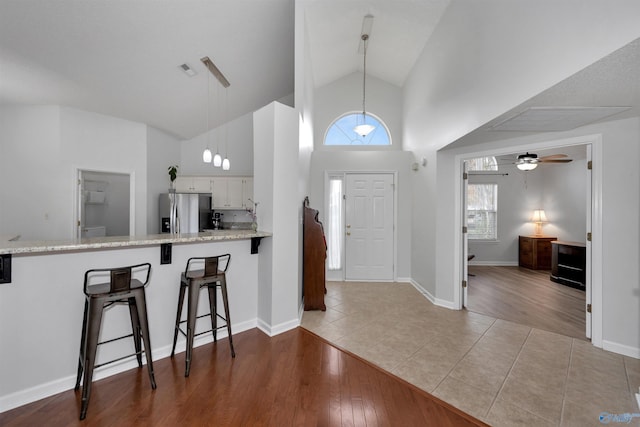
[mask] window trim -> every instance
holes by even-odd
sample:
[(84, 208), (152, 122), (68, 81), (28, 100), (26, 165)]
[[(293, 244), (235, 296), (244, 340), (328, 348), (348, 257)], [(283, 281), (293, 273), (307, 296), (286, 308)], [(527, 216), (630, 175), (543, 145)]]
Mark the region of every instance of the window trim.
[[(493, 226), (494, 232), (494, 237), (487, 237), (487, 234), (483, 234), (482, 237), (471, 237), (474, 235), (470, 232), (470, 228), (468, 226), (467, 238), (469, 241), (478, 242), (499, 242), (498, 229), (498, 211), (499, 207), (497, 199), (498, 197), (499, 185), (495, 182), (491, 182), (487, 183), (467, 183), (467, 205), (465, 208), (465, 215), (467, 215), (467, 225), (468, 223), (468, 216), (469, 212), (473, 211), (486, 212), (495, 212), (495, 218)], [(495, 189), (495, 210), (485, 210), (469, 209), (469, 205), (468, 200), (469, 191), (468, 187), (473, 186), (480, 186), (482, 185), (489, 186), (493, 186)]]
[(325, 143), (330, 129), (335, 125), (335, 123), (347, 116), (354, 115), (361, 115), (362, 111), (349, 111), (340, 115), (330, 122), (330, 123), (325, 129), (322, 140), (321, 146), (325, 149), (343, 149), (345, 148), (361, 150), (369, 150), (373, 149), (378, 150), (395, 148), (391, 133), (386, 123), (377, 115), (367, 111), (365, 115), (372, 117), (380, 123), (386, 133), (389, 144), (385, 145), (372, 145), (368, 144), (348, 145), (328, 145)]

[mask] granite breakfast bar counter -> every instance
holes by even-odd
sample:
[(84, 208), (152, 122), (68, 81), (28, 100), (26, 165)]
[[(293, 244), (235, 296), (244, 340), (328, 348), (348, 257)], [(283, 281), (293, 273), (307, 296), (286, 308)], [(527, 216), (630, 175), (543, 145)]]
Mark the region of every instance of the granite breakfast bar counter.
[[(180, 277), (189, 257), (232, 254), (227, 276), (233, 334), (258, 326), (259, 271), (260, 257), (258, 246), (261, 239), (270, 238), (272, 233), (248, 230), (217, 230), (202, 233), (179, 235), (164, 234), (140, 236), (106, 237), (44, 242), (10, 241), (0, 242), (0, 255), (10, 267), (10, 283), (0, 283), (0, 412), (74, 387), (84, 300), (82, 288), (84, 272), (93, 268), (110, 268), (149, 262), (153, 266), (146, 293), (153, 360), (170, 356)], [(125, 306), (114, 306), (105, 312), (101, 333), (101, 340), (129, 333), (131, 328), (128, 310)], [(97, 360), (108, 360), (134, 351), (131, 339), (100, 346)], [(97, 369), (94, 374), (95, 380), (138, 366), (132, 359), (127, 360)], [(210, 333), (196, 338), (196, 346), (213, 341)], [(207, 312), (207, 298), (200, 298), (199, 313)], [(227, 350), (226, 333), (221, 330), (217, 335)], [(184, 352), (185, 340), (179, 338), (177, 352)], [(176, 354), (177, 361), (184, 363), (184, 354)]]

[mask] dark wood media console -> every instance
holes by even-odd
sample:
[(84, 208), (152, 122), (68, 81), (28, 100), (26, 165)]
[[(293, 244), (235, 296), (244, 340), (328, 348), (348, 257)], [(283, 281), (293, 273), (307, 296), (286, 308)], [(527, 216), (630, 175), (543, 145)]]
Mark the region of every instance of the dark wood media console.
[(586, 245), (582, 243), (577, 242), (551, 241), (552, 251), (552, 264), (550, 280), (565, 285), (575, 288), (584, 290), (586, 282)]

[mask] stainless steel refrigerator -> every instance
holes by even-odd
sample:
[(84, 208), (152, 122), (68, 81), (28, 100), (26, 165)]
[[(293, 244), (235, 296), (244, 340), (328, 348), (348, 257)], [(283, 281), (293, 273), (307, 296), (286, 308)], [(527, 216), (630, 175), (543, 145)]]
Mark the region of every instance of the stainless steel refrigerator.
[(196, 233), (205, 229), (212, 228), (211, 221), (211, 194), (177, 193), (165, 193), (160, 195), (159, 201), (160, 229), (160, 233)]

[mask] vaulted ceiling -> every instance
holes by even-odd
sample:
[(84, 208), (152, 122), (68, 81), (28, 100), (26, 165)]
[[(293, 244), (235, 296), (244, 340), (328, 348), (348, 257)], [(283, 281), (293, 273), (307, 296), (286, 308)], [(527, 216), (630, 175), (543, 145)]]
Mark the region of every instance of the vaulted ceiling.
[[(57, 104), (105, 114), (148, 124), (186, 140), (207, 131), (207, 109), (211, 128), (257, 109), (273, 101), (290, 97), (294, 90), (294, 0), (91, 0), (0, 0), (0, 105)], [(362, 56), (358, 51), (363, 16), (370, 14), (374, 16), (368, 50), (367, 73), (401, 88), (451, 0), (423, 0), (401, 1), (379, 0), (305, 0), (305, 17), (315, 87), (319, 87), (362, 69)], [(640, 69), (640, 43), (636, 42), (523, 104), (488, 123), (494, 124), (531, 106), (578, 105), (627, 105), (635, 107), (625, 115), (639, 115), (640, 97), (637, 75)], [(226, 91), (211, 77), (199, 59), (209, 56), (232, 85)], [(484, 127), (455, 143), (460, 145), (510, 136), (506, 133), (492, 132)], [(197, 74), (190, 78), (179, 67), (187, 63)]]
[[(145, 123), (187, 140), (206, 131), (206, 109), (210, 110), (210, 127), (251, 112), (273, 101), (292, 95), (294, 88), (294, 0), (94, 0), (85, 2), (73, 0), (0, 0), (0, 105), (27, 104), (58, 104)], [(418, 0), (407, 2), (380, 0), (325, 0), (307, 2), (306, 20), (316, 86), (320, 86), (362, 69), (362, 56), (358, 52), (362, 20), (365, 14), (375, 15), (368, 53), (368, 73), (398, 86), (402, 85), (447, 5), (449, 0)], [(225, 92), (213, 79), (207, 107), (207, 72), (199, 59), (208, 55), (232, 84)], [(178, 66), (185, 62), (198, 73), (189, 78)]]
[[(156, 0), (152, 1), (140, 0), (0, 0), (0, 104), (59, 104), (145, 123), (185, 139), (206, 132), (208, 73), (199, 59), (208, 55), (232, 84), (226, 92), (211, 78), (210, 127), (255, 110), (292, 93), (294, 81), (294, 15), (293, 0)], [(189, 78), (178, 66), (187, 62), (198, 74)]]

